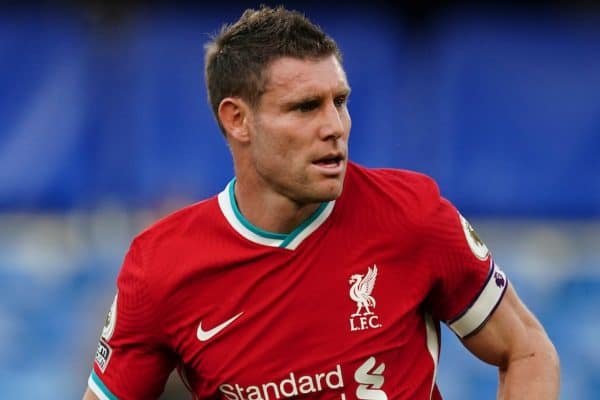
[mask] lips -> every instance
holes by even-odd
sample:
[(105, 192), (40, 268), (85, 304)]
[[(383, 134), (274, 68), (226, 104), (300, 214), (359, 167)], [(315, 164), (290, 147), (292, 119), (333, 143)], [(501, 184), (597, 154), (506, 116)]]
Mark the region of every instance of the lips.
[(314, 161), (313, 160), (313, 164), (323, 167), (335, 167), (339, 165), (344, 159), (344, 158), (341, 154), (337, 153), (333, 153), (325, 156)]
[(319, 174), (327, 178), (333, 178), (338, 179), (343, 175), (344, 169), (344, 165), (345, 157), (340, 153), (331, 153), (327, 155), (317, 159), (312, 162), (312, 165), (315, 167)]

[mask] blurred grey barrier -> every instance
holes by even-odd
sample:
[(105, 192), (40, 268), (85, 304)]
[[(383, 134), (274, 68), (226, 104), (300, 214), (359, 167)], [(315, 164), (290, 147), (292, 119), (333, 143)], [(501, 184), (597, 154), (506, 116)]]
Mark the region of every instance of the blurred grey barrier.
[[(80, 398), (91, 367), (96, 343), (106, 313), (114, 295), (114, 281), (129, 242), (138, 231), (165, 212), (160, 210), (130, 211), (112, 205), (91, 213), (41, 214), (1, 214), (0, 222), (0, 382), (5, 398), (56, 398), (49, 394), (62, 393), (61, 398)], [(600, 398), (600, 322), (598, 315), (600, 304), (600, 221), (515, 220), (473, 219), (472, 222), (524, 300), (538, 316), (554, 341), (561, 357), (563, 376), (562, 398), (595, 399)], [(457, 339), (445, 329), (438, 380), (440, 387), (447, 399), (471, 399), (494, 398), (496, 373), (493, 367), (486, 368), (461, 348)], [(178, 384), (175, 378), (168, 393), (177, 393)]]

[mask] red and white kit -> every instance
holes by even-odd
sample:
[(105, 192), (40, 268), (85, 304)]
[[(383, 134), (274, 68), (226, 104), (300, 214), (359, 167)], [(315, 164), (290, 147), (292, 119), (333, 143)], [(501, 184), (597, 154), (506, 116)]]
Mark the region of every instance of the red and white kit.
[(483, 325), (502, 298), (508, 282), (471, 226), (447, 200), (440, 196), (436, 183), (426, 176), (409, 171), (365, 168), (349, 163), (342, 196), (323, 205), (303, 224), (289, 234), (276, 234), (255, 228), (240, 214), (233, 195), (234, 179), (220, 195), (178, 211), (153, 225), (134, 240), (118, 277), (118, 290), (101, 337), (89, 385), (100, 399), (150, 399), (159, 397), (170, 373), (176, 366), (195, 398), (239, 400), (304, 398), (327, 399), (441, 399), (435, 381), (439, 353), (440, 321), (444, 322), (460, 337), (470, 335)]

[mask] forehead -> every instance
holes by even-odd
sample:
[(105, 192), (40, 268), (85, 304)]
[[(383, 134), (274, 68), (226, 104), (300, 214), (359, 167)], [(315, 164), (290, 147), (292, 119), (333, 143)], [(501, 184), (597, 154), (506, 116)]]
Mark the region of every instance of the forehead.
[(288, 98), (310, 94), (318, 94), (349, 89), (346, 76), (342, 66), (336, 57), (332, 56), (317, 60), (286, 57), (281, 58), (274, 61), (269, 65), (266, 71), (267, 75), (267, 81), (264, 94), (275, 94), (284, 98)]

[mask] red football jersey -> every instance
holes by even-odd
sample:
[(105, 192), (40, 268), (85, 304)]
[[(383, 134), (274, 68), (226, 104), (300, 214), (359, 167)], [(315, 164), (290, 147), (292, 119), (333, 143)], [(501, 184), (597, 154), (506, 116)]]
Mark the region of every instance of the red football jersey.
[(117, 280), (118, 290), (101, 337), (89, 385), (100, 399), (148, 399), (160, 397), (169, 374), (176, 366), (195, 398), (239, 400), (304, 398), (329, 399), (441, 399), (435, 381), (440, 345), (439, 321), (444, 321), (460, 338), (475, 332), (487, 320), (501, 299), (508, 284), (505, 276), (495, 265), (488, 250), (466, 220), (440, 193), (432, 179), (414, 172), (386, 169), (366, 169), (350, 162), (341, 197), (322, 205), (310, 218), (289, 234), (270, 233), (253, 226), (240, 214), (233, 195), (234, 179), (221, 194), (179, 211), (153, 225), (134, 239)]

